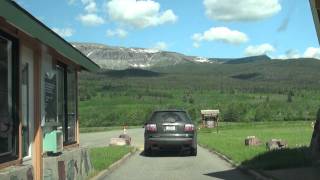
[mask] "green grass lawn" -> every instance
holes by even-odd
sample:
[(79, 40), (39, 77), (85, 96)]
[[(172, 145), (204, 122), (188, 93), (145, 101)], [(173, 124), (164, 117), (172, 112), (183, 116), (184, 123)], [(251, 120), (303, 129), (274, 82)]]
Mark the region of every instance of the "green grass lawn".
[[(198, 134), (198, 143), (210, 149), (212, 149), (225, 155), (239, 165), (241, 164), (254, 169), (274, 169), (306, 166), (311, 164), (310, 158), (308, 156), (308, 148), (312, 134), (311, 121), (296, 121), (294, 122), (272, 122), (250, 123), (222, 123), (218, 134), (215, 130), (210, 131), (200, 130)], [(265, 143), (272, 138), (282, 139), (288, 142), (289, 147), (288, 149), (270, 152), (266, 148)], [(255, 147), (248, 147), (244, 145), (244, 141), (247, 136), (256, 136), (263, 142), (262, 145)]]
[(101, 171), (106, 169), (111, 165), (122, 158), (124, 156), (128, 153), (134, 150), (132, 149), (134, 148), (127, 146), (110, 146), (108, 147), (104, 147), (92, 148), (90, 151), (90, 155), (92, 164), (94, 168), (94, 173), (89, 177), (91, 177), (97, 174)]

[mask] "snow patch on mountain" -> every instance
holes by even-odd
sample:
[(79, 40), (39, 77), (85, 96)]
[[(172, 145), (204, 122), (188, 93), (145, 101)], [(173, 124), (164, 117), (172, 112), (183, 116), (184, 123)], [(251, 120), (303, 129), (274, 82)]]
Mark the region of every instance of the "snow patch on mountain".
[(93, 53), (94, 53), (95, 50), (93, 50), (86, 55), (88, 57)]
[(161, 51), (154, 49), (143, 49), (137, 48), (139, 49), (130, 48), (131, 51), (135, 53), (157, 53)]
[(136, 68), (147, 68), (152, 66), (149, 64), (131, 64), (130, 63), (131, 67)]
[(211, 61), (206, 58), (202, 57), (187, 56), (183, 54), (175, 52), (163, 51), (155, 49), (133, 48), (119, 47), (109, 46), (101, 44), (89, 43), (71, 43), (75, 47), (88, 57), (98, 64), (101, 68), (108, 69), (118, 69), (116, 70), (131, 68), (139, 68), (146, 69), (156, 67), (161, 67), (172, 66), (180, 64), (189, 63), (211, 63)]
[(212, 62), (207, 58), (203, 57), (202, 57), (196, 57), (193, 59), (195, 62), (204, 63), (214, 63)]

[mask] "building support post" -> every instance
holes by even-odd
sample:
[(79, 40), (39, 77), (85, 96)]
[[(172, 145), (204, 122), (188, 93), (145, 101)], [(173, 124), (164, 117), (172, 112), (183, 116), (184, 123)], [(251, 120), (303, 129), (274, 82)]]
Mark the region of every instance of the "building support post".
[(34, 136), (34, 140), (33, 157), (34, 175), (35, 173), (34, 178), (35, 180), (39, 180), (43, 179), (43, 172), (42, 147), (42, 139), (41, 118), (41, 53), (40, 49), (37, 49), (34, 56), (34, 104), (35, 109), (34, 114), (35, 119), (34, 128), (35, 129)]
[(78, 83), (79, 83), (78, 81), (79, 77), (78, 79), (79, 73), (78, 75), (78, 71), (77, 69), (75, 74), (76, 76), (76, 141), (79, 146), (80, 144), (80, 136), (79, 121), (78, 105), (79, 98), (78, 96), (79, 94), (79, 88)]
[[(317, 116), (311, 141), (310, 146), (312, 154), (314, 160), (319, 161), (320, 159), (320, 108), (317, 113)], [(320, 44), (320, 0), (309, 0), (314, 23), (317, 34), (318, 40)]]

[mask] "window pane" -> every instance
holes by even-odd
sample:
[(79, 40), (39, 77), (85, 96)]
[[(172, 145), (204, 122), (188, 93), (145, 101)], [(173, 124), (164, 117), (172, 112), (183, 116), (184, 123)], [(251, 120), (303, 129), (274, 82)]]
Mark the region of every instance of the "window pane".
[(152, 116), (151, 121), (154, 122), (160, 123), (167, 122), (177, 122), (186, 121), (190, 121), (190, 120), (186, 112), (173, 112), (169, 111), (167, 112), (163, 111), (161, 112), (155, 112)]
[(29, 73), (29, 65), (28, 63), (24, 63), (22, 66), (21, 75), (21, 100), (22, 120), (22, 140), (23, 144), (22, 147), (22, 153), (23, 157), (25, 157), (29, 155), (29, 151), (30, 143), (29, 138), (30, 140), (29, 133), (30, 128), (29, 125), (30, 121), (29, 116)]
[(57, 92), (56, 79), (56, 74), (52, 72), (47, 72), (45, 75), (45, 82), (44, 80), (45, 88), (45, 119), (46, 123), (51, 124), (49, 123), (55, 124), (57, 120), (56, 121), (57, 115), (57, 95), (56, 90)]
[(68, 88), (67, 86), (68, 99), (67, 106), (68, 104), (67, 110), (68, 108), (68, 140), (69, 142), (73, 142), (77, 139), (75, 139), (76, 125), (76, 97), (76, 77), (75, 70), (73, 69), (68, 69), (67, 80)]
[(64, 82), (65, 84), (64, 77), (64, 68), (59, 66), (57, 66), (57, 106), (58, 104), (57, 112), (59, 125), (60, 125), (62, 129), (64, 134), (65, 134), (65, 93)]
[(11, 108), (12, 110), (11, 89), (11, 83), (12, 85), (11, 78), (11, 42), (4, 38), (0, 36), (0, 156), (2, 155), (9, 154), (12, 152), (13, 138), (12, 134), (13, 124), (12, 115)]

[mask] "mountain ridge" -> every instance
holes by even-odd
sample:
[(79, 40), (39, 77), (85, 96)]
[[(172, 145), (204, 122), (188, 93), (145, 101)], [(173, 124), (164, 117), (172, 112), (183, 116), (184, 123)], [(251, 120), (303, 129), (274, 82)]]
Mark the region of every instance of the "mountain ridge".
[(109, 46), (101, 44), (95, 43), (77, 43), (73, 42), (72, 45), (103, 68), (104, 69), (111, 69), (118, 70), (130, 68), (143, 68), (169, 66), (189, 62), (197, 63), (198, 62), (204, 62), (208, 59), (189, 56), (180, 53), (167, 51), (161, 51), (156, 49), (134, 48), (119, 47)]
[(176, 52), (153, 49), (130, 47), (111, 46), (99, 43), (81, 42), (71, 42), (71, 44), (89, 58), (99, 65), (102, 69), (117, 70), (121, 70), (133, 68), (148, 69), (168, 67), (177, 65), (190, 64), (239, 64), (259, 62), (276, 61), (286, 61), (299, 60), (314, 59), (312, 58), (285, 59), (273, 59), (266, 55), (253, 56), (237, 58), (209, 58), (197, 56), (191, 56)]

